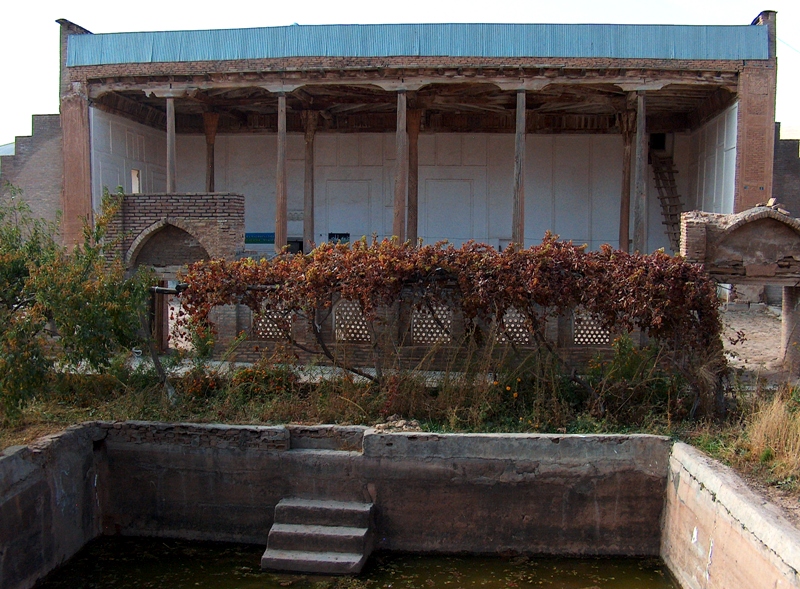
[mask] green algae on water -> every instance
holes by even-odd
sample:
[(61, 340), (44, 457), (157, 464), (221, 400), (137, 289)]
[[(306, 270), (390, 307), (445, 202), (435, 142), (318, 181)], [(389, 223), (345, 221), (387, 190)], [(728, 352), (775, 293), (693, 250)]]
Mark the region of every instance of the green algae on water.
[(295, 575), (267, 572), (260, 570), (260, 557), (264, 550), (264, 546), (187, 541), (157, 538), (104, 537), (90, 543), (64, 566), (52, 573), (38, 585), (37, 589), (277, 589), (285, 587), (300, 589), (425, 589), (437, 587), (448, 589), (480, 588), (484, 589), (531, 588), (567, 589), (677, 589), (662, 563), (656, 559), (612, 558), (565, 559), (557, 558), (442, 556), (423, 556), (381, 553), (373, 555), (363, 573), (357, 577), (336, 577), (316, 575)]

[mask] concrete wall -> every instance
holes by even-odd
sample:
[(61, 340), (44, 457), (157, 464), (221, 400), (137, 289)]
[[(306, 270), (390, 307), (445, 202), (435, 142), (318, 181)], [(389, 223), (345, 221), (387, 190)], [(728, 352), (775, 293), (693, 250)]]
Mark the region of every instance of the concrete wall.
[[(428, 244), (446, 238), (458, 245), (470, 238), (502, 247), (510, 241), (514, 146), (512, 134), (421, 134), (419, 141), (419, 234)], [(531, 135), (527, 137), (526, 202), (526, 246), (539, 243), (547, 229), (595, 249), (605, 242), (617, 246), (621, 184), (622, 140), (618, 135)], [(350, 233), (352, 240), (375, 233), (381, 238), (391, 235), (394, 182), (395, 134), (319, 134), (315, 142), (315, 226), (318, 242), (327, 241), (329, 233)], [(254, 135), (218, 135), (216, 145), (216, 189), (246, 195), (246, 232), (274, 232), (275, 202), (276, 136), (272, 134)], [(302, 135), (289, 133), (287, 143), (289, 239), (302, 237), (304, 153)], [(202, 192), (205, 181), (206, 146), (203, 136), (179, 135), (177, 139), (178, 191)], [(650, 209), (652, 231), (651, 249), (669, 245), (661, 228), (659, 204), (653, 188)]]
[(166, 132), (134, 122), (127, 118), (107, 113), (96, 108), (90, 108), (92, 200), (94, 209), (98, 209), (104, 186), (112, 193), (121, 185), (126, 193), (132, 192), (132, 179), (131, 170), (135, 169), (140, 171), (140, 192), (145, 193), (164, 192), (166, 188)]
[(74, 426), (59, 434), (48, 436), (27, 447), (9, 447), (0, 456), (0, 588), (5, 589), (28, 588), (47, 573), (81, 549), (85, 543), (101, 533), (98, 489), (106, 482), (103, 472), (103, 447), (95, 448), (95, 441), (105, 438), (105, 432), (97, 426)]
[[(127, 424), (110, 430), (106, 442), (110, 480), (114, 481), (103, 506), (105, 532), (265, 543), (276, 503), (285, 496), (359, 501), (375, 501), (378, 548), (425, 552), (495, 553), (508, 550), (537, 554), (628, 554), (657, 555), (669, 439), (647, 436), (588, 436), (385, 434), (364, 432), (363, 451), (332, 451), (327, 448), (296, 447), (298, 435), (289, 436), (284, 428), (177, 426)], [(358, 448), (357, 440), (351, 439), (345, 448)]]
[(679, 443), (674, 445), (669, 464), (666, 507), (664, 517), (661, 556), (684, 589), (780, 589), (800, 587), (800, 531), (791, 525), (779, 511), (747, 488), (746, 484), (729, 469), (710, 459), (692, 447)]

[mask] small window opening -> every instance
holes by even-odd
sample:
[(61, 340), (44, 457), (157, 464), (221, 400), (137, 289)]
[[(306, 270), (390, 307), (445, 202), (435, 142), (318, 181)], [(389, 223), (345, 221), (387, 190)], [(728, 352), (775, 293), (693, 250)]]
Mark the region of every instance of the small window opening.
[(650, 149), (655, 150), (662, 151), (666, 150), (666, 133), (652, 133), (650, 136)]
[(131, 194), (141, 194), (140, 170), (138, 169), (131, 169)]

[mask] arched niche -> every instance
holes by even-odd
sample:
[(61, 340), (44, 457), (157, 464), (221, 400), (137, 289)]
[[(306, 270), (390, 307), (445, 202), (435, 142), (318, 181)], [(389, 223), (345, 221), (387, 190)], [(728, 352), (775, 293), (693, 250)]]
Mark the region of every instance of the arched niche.
[(179, 268), (200, 260), (207, 260), (210, 256), (199, 240), (188, 232), (171, 224), (167, 223), (152, 231), (137, 247), (130, 262), (131, 267), (143, 265), (153, 267), (160, 274), (173, 274)]

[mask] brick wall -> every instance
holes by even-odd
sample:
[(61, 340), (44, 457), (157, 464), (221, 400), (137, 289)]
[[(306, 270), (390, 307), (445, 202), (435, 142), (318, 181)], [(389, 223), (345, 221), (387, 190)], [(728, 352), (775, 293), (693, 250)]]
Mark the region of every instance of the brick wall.
[(6, 181), (23, 191), (22, 198), (28, 203), (34, 215), (54, 222), (61, 207), (62, 175), (62, 139), (59, 115), (33, 115), (33, 135), (17, 137), (15, 143), (15, 155), (2, 157), (0, 164), (0, 196), (6, 197), (9, 193), (5, 186)]
[(776, 123), (775, 130), (775, 149), (773, 175), (773, 196), (795, 217), (800, 217), (800, 141), (795, 139), (780, 140), (780, 123)]
[(238, 194), (220, 193), (184, 193), (180, 194), (144, 194), (126, 195), (122, 197), (122, 210), (111, 222), (108, 238), (112, 240), (122, 235), (119, 252), (130, 263), (135, 262), (138, 253), (150, 237), (169, 224), (192, 235), (211, 257), (232, 259), (244, 249), (244, 197)]

